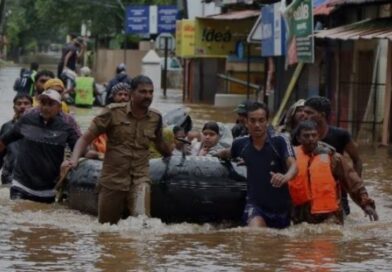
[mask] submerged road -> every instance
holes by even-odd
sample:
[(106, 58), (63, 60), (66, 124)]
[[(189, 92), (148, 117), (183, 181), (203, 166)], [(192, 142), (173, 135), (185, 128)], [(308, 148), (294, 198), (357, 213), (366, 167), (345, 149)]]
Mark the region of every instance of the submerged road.
[[(380, 219), (377, 223), (369, 222), (360, 209), (351, 202), (352, 214), (348, 217), (344, 226), (302, 224), (283, 230), (250, 230), (246, 228), (235, 228), (227, 229), (222, 226), (186, 224), (188, 223), (165, 225), (158, 219), (132, 218), (122, 221), (116, 226), (100, 225), (95, 218), (66, 208), (57, 204), (49, 205), (23, 201), (9, 201), (9, 188), (0, 186), (0, 271), (277, 271), (392, 271), (392, 167), (392, 160), (384, 149), (375, 149), (368, 147), (360, 149), (364, 164), (364, 177), (370, 195), (375, 199)], [(19, 67), (0, 68), (0, 125), (12, 117), (12, 100), (14, 93), (11, 86), (19, 72)], [(203, 122), (213, 119), (224, 122), (232, 122), (234, 115), (231, 109), (219, 109), (204, 105), (187, 105), (198, 128)], [(182, 105), (180, 92), (168, 91), (168, 99), (163, 99), (160, 93), (156, 92), (154, 105), (163, 112)], [(98, 112), (98, 108), (92, 110), (71, 108), (83, 129), (87, 126), (92, 117)]]

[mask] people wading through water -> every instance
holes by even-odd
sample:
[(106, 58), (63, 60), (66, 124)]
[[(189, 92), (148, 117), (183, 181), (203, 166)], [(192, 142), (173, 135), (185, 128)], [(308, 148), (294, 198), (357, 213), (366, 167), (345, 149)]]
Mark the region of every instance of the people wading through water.
[(0, 137), (0, 153), (11, 143), (19, 140), (16, 162), (10, 192), (11, 199), (25, 199), (39, 202), (50, 203), (54, 202), (55, 198), (54, 186), (60, 173), (60, 167), (63, 160), (66, 146), (72, 149), (78, 138), (77, 132), (71, 126), (66, 123), (60, 115), (61, 109), (61, 96), (57, 91), (49, 89), (43, 92), (38, 98), (40, 104), (38, 110), (25, 113), (15, 124), (13, 128), (7, 133)]
[[(19, 143), (19, 141), (15, 141), (7, 146), (4, 152), (0, 153), (0, 169), (2, 169), (1, 178), (2, 184), (9, 184), (12, 182), (13, 174), (14, 169), (16, 164), (16, 160)], [(13, 101), (14, 117), (9, 121), (5, 123), (1, 126), (0, 133), (0, 137), (4, 136), (8, 132), (13, 128), (15, 124), (21, 117), (26, 111), (32, 107), (32, 98), (26, 93), (19, 93), (14, 97)]]
[(291, 210), (290, 197), (287, 184), (289, 180), (293, 179), (297, 172), (297, 168), (293, 149), (288, 141), (282, 135), (271, 135), (268, 127), (269, 109), (264, 103), (254, 102), (248, 107), (247, 120), (247, 124), (249, 136), (244, 137), (234, 140), (231, 150), (219, 151), (218, 156), (222, 158), (241, 158), (247, 169), (247, 191), (246, 204), (244, 212), (244, 222), (251, 227), (287, 228), (290, 224), (290, 214)]
[[(125, 218), (130, 215), (150, 215), (150, 190), (149, 161), (150, 153), (148, 148), (150, 142), (154, 142), (157, 149), (164, 157), (170, 156), (171, 152), (163, 140), (162, 133), (162, 115), (157, 111), (150, 108), (152, 102), (154, 89), (152, 80), (148, 77), (141, 75), (134, 78), (131, 83), (130, 102), (109, 105), (103, 112), (94, 118), (89, 128), (78, 141), (70, 159), (65, 161), (62, 165), (62, 170), (77, 166), (78, 160), (82, 155), (89, 144), (102, 133), (107, 133), (108, 143), (98, 187), (98, 219), (100, 223), (116, 224), (121, 218)], [(136, 210), (136, 202), (142, 203), (140, 210)]]
[[(328, 123), (331, 111), (331, 104), (329, 99), (325, 97), (315, 96), (306, 100), (304, 105), (305, 119), (316, 122), (320, 140), (335, 148), (338, 153), (342, 155), (346, 152), (352, 160), (355, 171), (361, 176), (362, 170), (362, 162), (356, 145), (353, 141), (351, 136), (347, 130), (329, 125)], [(343, 210), (347, 216), (350, 212), (347, 194), (343, 188), (342, 195), (342, 200)]]
[(300, 122), (293, 135), (297, 140), (300, 145), (295, 148), (296, 157), (297, 161), (298, 173), (296, 177), (289, 181), (289, 189), (293, 206), (293, 211), (292, 215), (294, 224), (303, 222), (312, 223), (332, 222), (343, 224), (344, 219), (341, 199), (340, 188), (342, 187), (348, 192), (351, 198), (365, 213), (369, 217), (371, 221), (379, 219), (375, 207), (375, 203), (369, 196), (362, 180), (348, 162), (346, 158), (338, 153), (336, 153), (334, 148), (320, 141), (316, 123), (310, 120)]

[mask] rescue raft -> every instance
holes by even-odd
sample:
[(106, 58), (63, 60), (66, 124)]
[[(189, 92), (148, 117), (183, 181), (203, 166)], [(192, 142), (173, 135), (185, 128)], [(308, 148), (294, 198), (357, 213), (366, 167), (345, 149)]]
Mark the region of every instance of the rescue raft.
[[(173, 156), (167, 163), (161, 159), (150, 159), (151, 194), (151, 216), (159, 218), (164, 222), (194, 222), (198, 223), (230, 221), (240, 222), (245, 203), (246, 189), (246, 168), (230, 162), (223, 162), (214, 157), (178, 156)], [(102, 166), (102, 160), (83, 160), (76, 169), (68, 174), (67, 199), (69, 207), (90, 214), (97, 215), (97, 208), (98, 196), (95, 190)]]

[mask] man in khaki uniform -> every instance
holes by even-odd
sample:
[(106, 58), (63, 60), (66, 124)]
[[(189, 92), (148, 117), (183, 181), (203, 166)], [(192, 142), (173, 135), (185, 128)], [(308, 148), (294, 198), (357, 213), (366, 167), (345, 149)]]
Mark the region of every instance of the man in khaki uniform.
[[(148, 169), (149, 165), (149, 143), (154, 142), (157, 149), (164, 157), (171, 155), (170, 149), (164, 142), (162, 136), (162, 115), (157, 111), (149, 108), (153, 97), (153, 84), (150, 78), (141, 75), (132, 80), (130, 95), (130, 102), (109, 105), (102, 113), (94, 118), (88, 130), (77, 142), (70, 160), (65, 161), (62, 166), (63, 170), (69, 167), (75, 167), (80, 157), (91, 142), (102, 133), (106, 133), (108, 137), (107, 148), (98, 187), (99, 192), (98, 205), (98, 218), (100, 223), (116, 224), (120, 219), (130, 215), (150, 214), (150, 182)], [(143, 204), (138, 203), (138, 199), (142, 199)], [(142, 206), (136, 211), (137, 206)]]

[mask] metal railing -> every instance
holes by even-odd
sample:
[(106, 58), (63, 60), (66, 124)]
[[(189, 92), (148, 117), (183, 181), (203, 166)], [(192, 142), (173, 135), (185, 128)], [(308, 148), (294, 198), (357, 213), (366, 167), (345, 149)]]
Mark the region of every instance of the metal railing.
[(361, 82), (340, 82), (340, 90), (337, 99), (337, 126), (341, 126), (343, 124), (348, 124), (350, 128), (353, 137), (357, 139), (359, 136), (360, 132), (367, 131), (371, 132), (372, 143), (376, 141), (377, 131), (378, 126), (382, 125), (382, 117), (378, 118), (380, 114), (378, 111), (382, 103), (380, 95), (383, 89), (385, 90), (385, 84)]
[[(248, 87), (247, 94), (247, 99), (251, 98), (250, 97), (250, 92), (249, 90), (250, 88), (255, 90), (255, 99), (259, 98), (258, 97), (263, 97), (263, 94), (260, 96), (260, 92), (264, 91), (263, 90), (263, 87), (259, 85), (252, 83), (236, 78), (223, 74), (217, 74), (217, 78), (218, 77), (224, 80), (225, 80), (226, 83), (229, 82), (235, 83), (244, 86)], [(225, 84), (226, 87), (225, 90), (227, 94), (227, 84)]]

